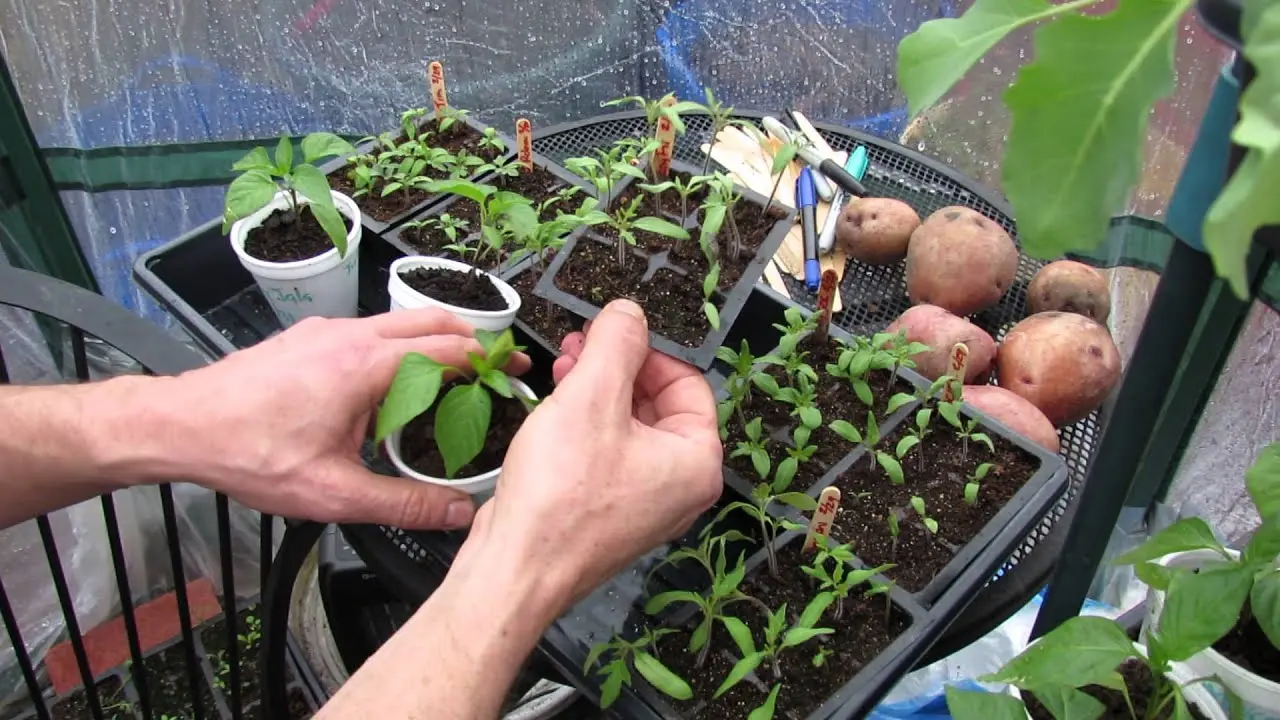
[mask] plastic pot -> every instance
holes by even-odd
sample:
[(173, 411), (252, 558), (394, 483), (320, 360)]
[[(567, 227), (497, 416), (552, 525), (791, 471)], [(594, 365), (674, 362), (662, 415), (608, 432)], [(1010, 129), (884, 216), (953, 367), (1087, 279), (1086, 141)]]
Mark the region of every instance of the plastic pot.
[[(501, 467), (478, 476), (450, 479), (434, 477), (419, 472), (410, 467), (401, 457), (400, 444), (402, 429), (398, 429), (386, 438), (385, 445), (388, 456), (401, 476), (429, 483), (457, 489), (476, 497), (477, 502), (482, 502), (492, 495), (501, 472)], [(511, 378), (511, 385), (514, 391), (531, 400), (536, 400), (537, 396), (526, 384), (516, 378)]]
[(465, 321), (474, 328), (498, 332), (505, 329), (512, 324), (521, 305), (520, 296), (510, 285), (496, 275), (480, 271), (491, 279), (507, 301), (508, 309), (501, 311), (484, 311), (468, 309), (439, 301), (413, 289), (401, 279), (400, 273), (407, 270), (436, 267), (462, 272), (469, 272), (475, 269), (471, 265), (446, 258), (423, 256), (401, 257), (391, 264), (388, 283), (391, 311), (432, 307), (442, 308)]
[[(1211, 647), (1184, 661), (1194, 677), (1216, 676), (1220, 681), (1241, 698), (1246, 707), (1245, 718), (1269, 718), (1280, 717), (1280, 684), (1263, 678), (1244, 669)], [(1222, 556), (1212, 550), (1195, 550), (1171, 554), (1157, 561), (1159, 565), (1175, 568), (1201, 568), (1222, 560)], [(1156, 625), (1163, 608), (1165, 592), (1149, 588), (1146, 605), (1147, 609), (1140, 635), (1145, 640), (1150, 627)], [(1236, 550), (1226, 549), (1235, 559), (1240, 555)]]
[[(273, 212), (290, 207), (289, 195), (281, 190), (267, 206), (233, 224), (230, 234), (231, 244), (240, 262), (251, 274), (282, 324), (287, 327), (306, 317), (355, 317), (357, 313), (357, 300), (359, 269), (359, 244), (362, 236), (361, 215), (355, 203), (345, 195), (331, 191), (331, 196), (338, 211), (353, 224), (347, 235), (347, 251), (345, 256), (340, 255), (336, 247), (314, 257), (294, 262), (278, 263), (261, 260), (246, 254), (244, 247), (249, 231), (260, 226)], [(298, 201), (302, 206), (310, 202), (299, 194)]]

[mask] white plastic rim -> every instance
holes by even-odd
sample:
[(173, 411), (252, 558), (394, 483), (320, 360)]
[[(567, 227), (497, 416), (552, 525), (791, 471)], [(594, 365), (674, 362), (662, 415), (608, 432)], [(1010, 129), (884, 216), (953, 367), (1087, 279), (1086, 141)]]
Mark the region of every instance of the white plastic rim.
[(474, 266), (446, 258), (419, 256), (409, 256), (398, 259), (391, 264), (388, 282), (388, 289), (392, 311), (430, 307), (439, 307), (464, 320), (473, 328), (498, 332), (511, 326), (521, 306), (521, 297), (510, 285), (495, 275), (480, 270), (492, 280), (508, 304), (508, 309), (501, 311), (483, 311), (467, 309), (437, 300), (412, 289), (400, 277), (400, 272), (420, 268), (443, 268), (461, 272), (471, 272)]
[[(359, 270), (359, 244), (362, 236), (361, 215), (357, 205), (345, 195), (331, 191), (331, 196), (339, 212), (352, 222), (352, 226), (347, 235), (347, 254), (341, 257), (335, 247), (315, 257), (293, 262), (275, 263), (254, 258), (245, 252), (244, 247), (249, 231), (260, 226), (274, 211), (289, 208), (290, 198), (286, 192), (280, 191), (268, 205), (253, 214), (234, 223), (230, 232), (231, 244), (242, 265), (251, 273), (282, 324), (287, 327), (306, 317), (356, 317)], [(299, 195), (299, 204), (307, 204), (307, 199)]]
[[(386, 438), (385, 445), (389, 457), (401, 476), (428, 483), (444, 486), (463, 491), (471, 495), (486, 498), (491, 495), (498, 481), (501, 471), (501, 467), (478, 476), (450, 480), (426, 475), (413, 469), (401, 458), (400, 443), (402, 429), (398, 429)], [(531, 400), (537, 399), (533, 391), (525, 384), (517, 378), (511, 378), (511, 385), (514, 391)]]
[[(1186, 660), (1185, 664), (1196, 677), (1216, 676), (1246, 704), (1245, 718), (1280, 718), (1280, 684), (1263, 678), (1240, 667), (1211, 647)], [(1194, 550), (1172, 554), (1157, 560), (1158, 564), (1168, 567), (1181, 568), (1200, 568), (1223, 559), (1217, 552), (1209, 550)], [(1165, 593), (1149, 587), (1142, 633), (1144, 639), (1162, 611)], [(1226, 549), (1233, 558), (1238, 558), (1240, 554), (1236, 550)]]

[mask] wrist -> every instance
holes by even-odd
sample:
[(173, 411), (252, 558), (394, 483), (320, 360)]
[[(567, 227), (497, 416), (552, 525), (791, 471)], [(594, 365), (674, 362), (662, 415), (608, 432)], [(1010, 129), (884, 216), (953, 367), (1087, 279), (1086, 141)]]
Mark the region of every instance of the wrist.
[(449, 572), (446, 583), (452, 582), (467, 592), (491, 605), (489, 612), (506, 614), (517, 635), (527, 636), (535, 643), (546, 628), (568, 609), (573, 600), (572, 584), (561, 578), (560, 567), (547, 567), (533, 561), (510, 544), (499, 541), (490, 534), (473, 531), (459, 553)]
[(171, 389), (176, 378), (141, 376), (124, 376), (80, 386), (84, 389), (80, 407), (84, 456), (91, 460), (91, 471), (127, 486), (186, 480), (186, 456), (195, 449), (182, 436), (186, 422)]

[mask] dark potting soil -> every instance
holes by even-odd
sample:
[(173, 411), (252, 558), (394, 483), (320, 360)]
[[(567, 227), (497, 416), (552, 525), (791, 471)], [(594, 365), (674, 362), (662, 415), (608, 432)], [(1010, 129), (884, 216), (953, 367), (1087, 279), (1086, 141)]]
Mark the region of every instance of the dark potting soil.
[[(510, 444), (519, 428), (529, 414), (521, 400), (504, 398), (491, 393), (492, 407), (490, 425), (483, 449), (477, 457), (458, 471), (455, 477), (464, 478), (480, 475), (500, 467)], [(404, 460), (410, 467), (423, 474), (438, 478), (445, 478), (445, 465), (435, 442), (435, 424), (437, 404), (405, 425), (401, 438), (401, 453)], [(440, 389), (440, 397), (444, 396), (453, 385), (449, 384)]]
[[(275, 210), (260, 226), (249, 231), (246, 236), (244, 249), (247, 254), (259, 260), (281, 263), (306, 260), (323, 254), (334, 247), (332, 241), (311, 212), (309, 206), (303, 206), (298, 213), (286, 210)], [(348, 218), (341, 216), (346, 228), (349, 232), (353, 224)]]
[[(313, 716), (304, 694), (298, 687), (288, 689), (287, 699), (288, 707), (288, 720), (307, 720)], [(243, 716), (249, 720), (276, 720), (267, 716), (267, 709), (260, 704), (251, 706), (246, 706)]]
[[(162, 652), (145, 659), (146, 683), (151, 697), (153, 714), (158, 717), (165, 713), (182, 718), (194, 716), (186, 663), (185, 644), (179, 643)], [(203, 717), (214, 717), (215, 701), (202, 673), (197, 677)]]
[(444, 250), (446, 246), (457, 243), (461, 244), (480, 229), (480, 209), (476, 203), (466, 198), (461, 198), (448, 206), (440, 215), (448, 214), (453, 219), (462, 220), (467, 223), (466, 227), (457, 229), (457, 239), (451, 239), (439, 226), (407, 227), (401, 231), (399, 237), (406, 243), (426, 255), (439, 255), (460, 260), (459, 254), (449, 250)]
[[(351, 197), (365, 214), (381, 222), (387, 222), (429, 199), (433, 195), (419, 190), (407, 189), (394, 192), (385, 197), (381, 197), (382, 181), (376, 181), (368, 193), (356, 197), (354, 183), (349, 176), (350, 170), (348, 165), (330, 174), (328, 178), (331, 188)], [(489, 162), (500, 154), (494, 149), (488, 147), (480, 148), (479, 143), (483, 136), (464, 122), (455, 122), (445, 133), (431, 137), (427, 143), (433, 147), (443, 148), (455, 155), (462, 149)], [(446, 177), (444, 173), (434, 173), (429, 170), (424, 175), (434, 180)], [(434, 116), (421, 126), (425, 129), (434, 130), (435, 121)], [(401, 135), (396, 138), (397, 145), (405, 142), (405, 137)], [(377, 153), (381, 148), (374, 148)]]
[[(1039, 468), (1035, 457), (990, 432), (995, 450), (994, 454), (982, 444), (970, 442), (966, 454), (961, 440), (935, 411), (930, 434), (900, 461), (905, 479), (904, 485), (893, 485), (883, 470), (869, 455), (865, 455), (833, 482), (842, 492), (841, 508), (833, 527), (832, 536), (843, 542), (856, 540), (858, 557), (872, 566), (894, 562), (897, 566), (886, 573), (906, 590), (921, 591), (965, 543), (978, 534)], [(963, 496), (967, 476), (984, 462), (993, 463), (972, 506), (966, 503)], [(912, 496), (923, 497), (927, 515), (938, 522), (938, 534), (931, 536), (910, 504)], [(881, 447), (891, 454), (914, 420), (914, 414), (882, 441)], [(892, 512), (899, 518), (900, 534), (895, 545), (885, 518)], [(863, 430), (865, 420), (854, 425)]]
[[(247, 706), (261, 698), (261, 675), (259, 646), (261, 637), (255, 637), (249, 626), (249, 619), (258, 617), (258, 607), (254, 605), (237, 612), (236, 632), (238, 637), (237, 649), (239, 666), (240, 698), (242, 705)], [(225, 699), (230, 703), (230, 692), (229, 685), (231, 681), (230, 658), (228, 653), (229, 643), (225, 621), (221, 620), (202, 629), (200, 635), (201, 641)]]
[[(1153, 678), (1146, 664), (1137, 658), (1126, 661), (1117, 669), (1124, 679), (1137, 717), (1146, 717), (1147, 709), (1152, 699), (1154, 689)], [(1096, 685), (1090, 685), (1079, 689), (1103, 703), (1105, 710), (1101, 716), (1102, 720), (1129, 720), (1133, 717), (1123, 694), (1116, 690)], [(1033, 720), (1054, 720), (1054, 716), (1031, 693), (1023, 692), (1023, 698), (1028, 712)], [(1166, 720), (1173, 716), (1172, 702), (1155, 716), (1153, 720)], [(1187, 704), (1192, 716), (1198, 720), (1207, 720), (1195, 705)]]
[(477, 311), (500, 311), (508, 309), (508, 303), (489, 275), (472, 273), (437, 267), (419, 267), (399, 273), (402, 280), (412, 289), (434, 299), (454, 306)]
[[(121, 681), (116, 677), (112, 676), (99, 681), (95, 686), (100, 706), (106, 720), (134, 720), (132, 705), (127, 698)], [(80, 720), (92, 716), (87, 693), (82, 689), (73, 693), (50, 708), (51, 717), (55, 720)]]
[(1280, 682), (1280, 649), (1276, 648), (1262, 630), (1252, 614), (1249, 602), (1246, 600), (1242, 620), (1237, 622), (1230, 632), (1213, 645), (1214, 649), (1245, 670), (1253, 673), (1273, 682)]
[(517, 317), (540, 335), (554, 347), (558, 349), (565, 336), (574, 331), (580, 326), (581, 320), (563, 308), (535, 296), (533, 291), (541, 275), (536, 269), (531, 268), (509, 282), (523, 300)]
[[(535, 208), (539, 206), (545, 201), (557, 195), (560, 190), (567, 186), (565, 182), (549, 171), (536, 165), (530, 171), (523, 171), (515, 177), (503, 176), (491, 183), (504, 190), (518, 194), (532, 201)], [(577, 200), (568, 203), (558, 202), (549, 204), (542, 212), (539, 219), (544, 222), (553, 219), (562, 213), (573, 213), (585, 195), (580, 193), (574, 196)]]
[[(836, 631), (785, 651), (779, 657), (783, 684), (773, 717), (803, 719), (884, 650), (911, 625), (908, 615), (890, 604), (887, 618), (885, 596), (866, 598), (848, 597), (839, 620), (834, 619), (835, 606), (829, 609), (818, 626)], [(694, 690), (694, 700), (681, 703), (669, 700), (673, 706), (688, 712), (701, 702), (710, 702), (697, 713), (686, 716), (700, 720), (740, 720), (765, 701), (775, 679), (771, 667), (766, 664), (719, 699), (710, 699), (731, 669), (738, 650), (722, 625), (717, 624), (712, 633), (712, 649), (703, 668), (695, 667), (697, 653), (687, 653), (689, 634), (685, 631), (664, 637), (658, 645), (662, 662), (688, 682)], [(813, 560), (809, 557), (799, 558), (799, 542), (793, 542), (778, 552), (779, 578), (772, 577), (763, 563), (749, 575), (740, 589), (774, 609), (786, 602), (789, 619), (795, 621), (815, 594), (810, 578), (799, 569)], [(733, 606), (735, 615), (752, 628), (757, 647), (763, 643), (765, 618), (761, 609), (745, 603)], [(820, 667), (813, 667), (812, 659), (822, 648), (831, 651)]]

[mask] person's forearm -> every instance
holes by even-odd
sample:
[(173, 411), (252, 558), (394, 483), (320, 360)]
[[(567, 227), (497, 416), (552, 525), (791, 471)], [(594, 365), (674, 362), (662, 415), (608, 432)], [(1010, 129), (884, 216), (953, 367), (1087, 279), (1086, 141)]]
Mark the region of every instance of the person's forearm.
[(177, 429), (162, 398), (168, 378), (122, 377), (106, 381), (80, 385), (0, 387), (0, 498), (0, 529), (100, 494), (141, 483), (159, 481), (170, 468), (165, 451)]
[(544, 568), (521, 567), (517, 559), (497, 542), (486, 547), (465, 548), (443, 583), (406, 624), (372, 656), (315, 717), (319, 720), (333, 720), (362, 717), (390, 720), (492, 720), (498, 716), (505, 694), (548, 624), (560, 614), (567, 596)]

